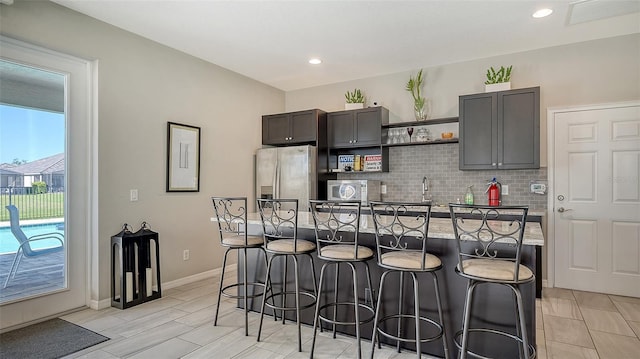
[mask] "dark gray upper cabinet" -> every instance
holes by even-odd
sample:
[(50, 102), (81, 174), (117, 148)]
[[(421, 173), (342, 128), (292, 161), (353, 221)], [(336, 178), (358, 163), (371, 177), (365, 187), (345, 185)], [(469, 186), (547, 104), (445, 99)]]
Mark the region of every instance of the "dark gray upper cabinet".
[(532, 169), (539, 168), (540, 124), (540, 118), (539, 87), (460, 96), (459, 101), (459, 157), (459, 169), (464, 170), (511, 169)]
[(265, 145), (291, 145), (315, 142), (317, 140), (319, 116), (326, 114), (323, 111), (315, 109), (288, 113), (268, 115), (262, 116), (262, 143)]
[(363, 109), (334, 112), (329, 113), (327, 117), (328, 131), (328, 142), (330, 148), (367, 147), (381, 145), (381, 133), (383, 124), (388, 124), (389, 117), (389, 113), (387, 109), (383, 107), (372, 107)]

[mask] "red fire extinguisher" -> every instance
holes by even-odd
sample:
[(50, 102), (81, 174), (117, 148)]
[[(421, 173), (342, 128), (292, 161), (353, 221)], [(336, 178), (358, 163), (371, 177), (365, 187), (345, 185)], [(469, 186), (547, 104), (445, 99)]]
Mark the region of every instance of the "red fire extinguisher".
[(488, 187), (486, 191), (484, 192), (488, 194), (488, 202), (489, 206), (499, 206), (501, 201), (500, 202), (501, 184), (496, 180), (495, 176), (489, 184), (488, 182)]

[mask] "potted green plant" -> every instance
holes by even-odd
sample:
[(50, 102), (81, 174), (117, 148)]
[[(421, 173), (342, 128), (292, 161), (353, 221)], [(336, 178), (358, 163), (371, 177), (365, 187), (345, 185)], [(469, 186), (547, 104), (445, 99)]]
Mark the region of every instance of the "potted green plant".
[(346, 101), (345, 108), (347, 110), (360, 109), (364, 108), (365, 98), (360, 89), (355, 88), (353, 92), (347, 91), (345, 94)]
[(425, 97), (423, 97), (421, 92), (423, 84), (423, 70), (421, 69), (417, 74), (415, 78), (411, 76), (406, 86), (406, 90), (411, 93), (414, 101), (414, 112), (416, 120), (427, 120), (429, 113), (428, 103)]
[(512, 65), (507, 68), (501, 66), (499, 70), (497, 71), (492, 67), (489, 68), (486, 73), (487, 81), (485, 81), (485, 92), (489, 92), (511, 90), (510, 75), (511, 77)]

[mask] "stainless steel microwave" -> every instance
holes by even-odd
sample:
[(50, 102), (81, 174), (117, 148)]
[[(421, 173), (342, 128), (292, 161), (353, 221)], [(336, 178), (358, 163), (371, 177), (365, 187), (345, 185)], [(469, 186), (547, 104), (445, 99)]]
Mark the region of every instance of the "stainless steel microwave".
[(328, 191), (327, 189), (328, 200), (360, 200), (362, 205), (368, 205), (369, 201), (380, 201), (380, 190), (381, 182), (376, 180), (327, 180)]

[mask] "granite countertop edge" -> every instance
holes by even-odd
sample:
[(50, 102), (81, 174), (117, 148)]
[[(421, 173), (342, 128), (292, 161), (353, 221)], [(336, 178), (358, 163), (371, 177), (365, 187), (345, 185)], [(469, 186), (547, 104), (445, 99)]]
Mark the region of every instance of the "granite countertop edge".
[[(429, 225), (429, 232), (428, 234), (430, 238), (455, 239), (453, 231), (452, 223), (450, 218), (435, 218), (431, 217)], [(536, 222), (527, 222), (525, 230), (523, 245), (544, 246), (545, 240), (540, 223)], [(314, 229), (313, 221), (310, 212), (298, 211), (298, 229)], [(370, 215), (361, 215), (361, 222), (360, 233), (374, 234), (373, 221)], [(261, 222), (259, 213), (249, 213), (247, 216), (247, 222), (251, 225), (261, 225)], [(216, 221), (215, 216), (211, 221)]]

